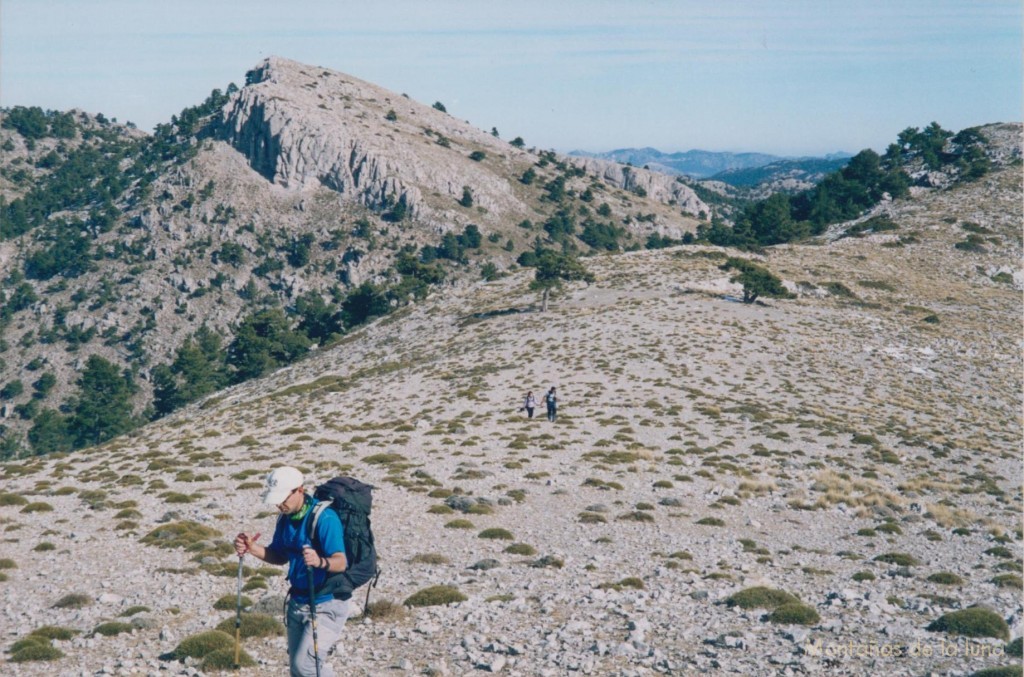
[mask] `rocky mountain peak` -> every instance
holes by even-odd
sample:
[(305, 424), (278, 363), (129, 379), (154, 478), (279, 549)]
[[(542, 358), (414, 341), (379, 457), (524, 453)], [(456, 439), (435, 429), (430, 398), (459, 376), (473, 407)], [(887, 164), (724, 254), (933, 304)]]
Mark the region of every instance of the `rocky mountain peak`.
[[(450, 220), (457, 216), (450, 208), (469, 186), (476, 205), (495, 213), (530, 213), (529, 204), (516, 192), (513, 180), (535, 162), (535, 156), (440, 110), (345, 74), (272, 56), (247, 73), (247, 83), (222, 110), (221, 136), (248, 159), (250, 166), (273, 183), (292, 191), (306, 191), (322, 186), (337, 192), (343, 201), (359, 203), (374, 210), (402, 202), (410, 215), (436, 221)], [(610, 186), (630, 190), (640, 185), (653, 200), (680, 206), (690, 216), (709, 211), (689, 187), (646, 170), (633, 170), (627, 178), (615, 163), (573, 159), (575, 163)]]

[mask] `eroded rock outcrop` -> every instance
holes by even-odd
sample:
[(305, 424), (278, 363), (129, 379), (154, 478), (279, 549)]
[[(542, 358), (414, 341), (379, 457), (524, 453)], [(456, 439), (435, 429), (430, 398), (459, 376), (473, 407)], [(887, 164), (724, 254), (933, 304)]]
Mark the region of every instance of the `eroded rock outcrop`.
[(569, 160), (589, 173), (597, 175), (606, 183), (617, 188), (646, 195), (650, 199), (663, 203), (676, 205), (686, 214), (697, 216), (702, 213), (709, 214), (710, 210), (689, 186), (666, 174), (640, 169), (603, 159), (580, 157), (573, 157)]
[(487, 209), (509, 209), (516, 201), (506, 179), (481, 170), (483, 166), (467, 157), (474, 148), (489, 154), (526, 154), (446, 114), (347, 75), (271, 57), (248, 74), (249, 85), (239, 91), (222, 111), (222, 136), (246, 157), (253, 168), (272, 182), (287, 189), (306, 190), (323, 185), (352, 200), (378, 210), (402, 204), (409, 216), (425, 216), (426, 194), (458, 200), (467, 186), (473, 191), (475, 203)]

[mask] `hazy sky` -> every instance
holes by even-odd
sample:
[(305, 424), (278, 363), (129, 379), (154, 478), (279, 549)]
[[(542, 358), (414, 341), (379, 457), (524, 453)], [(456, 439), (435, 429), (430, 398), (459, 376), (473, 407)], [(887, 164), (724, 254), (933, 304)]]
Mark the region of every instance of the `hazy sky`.
[(428, 104), (441, 100), (450, 113), (486, 130), (496, 126), (505, 139), (520, 135), (531, 145), (565, 151), (652, 146), (668, 152), (691, 149), (756, 151), (795, 155), (885, 148), (903, 128), (935, 122), (954, 130), (987, 122), (1022, 120), (1022, 0), (449, 0), (0, 0), (0, 106), (32, 105), (61, 110), (79, 108), (134, 123), (147, 130), (231, 82), (243, 85), (245, 72), (267, 56), (276, 55), (345, 72)]

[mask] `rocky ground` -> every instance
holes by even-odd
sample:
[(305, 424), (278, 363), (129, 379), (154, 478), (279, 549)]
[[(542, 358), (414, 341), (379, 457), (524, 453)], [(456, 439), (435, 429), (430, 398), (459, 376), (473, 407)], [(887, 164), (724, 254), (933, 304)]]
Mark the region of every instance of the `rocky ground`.
[[(235, 593), (235, 559), (226, 544), (241, 529), (271, 533), (274, 517), (258, 503), (262, 476), (276, 464), (298, 464), (314, 482), (347, 472), (377, 485), (373, 522), (384, 573), (370, 600), (397, 605), (350, 621), (332, 661), (341, 674), (463, 674), (485, 671), (514, 675), (787, 674), (963, 674), (1014, 663), (1002, 639), (957, 637), (925, 628), (948, 612), (982, 604), (1009, 623), (1009, 639), (1021, 637), (1021, 303), (1020, 172), (1013, 170), (986, 178), (983, 186), (937, 193), (916, 203), (883, 206), (900, 228), (882, 234), (773, 249), (763, 262), (799, 293), (797, 298), (745, 306), (721, 269), (722, 251), (690, 247), (587, 259), (597, 282), (569, 289), (541, 314), (526, 273), (447, 291), (355, 332), (339, 345), (259, 381), (246, 383), (98, 449), (4, 464), (0, 509), (5, 577), (0, 621), (5, 649), (43, 624), (75, 629), (77, 637), (53, 642), (65, 655), (54, 662), (5, 662), (3, 672), (10, 675), (199, 674), (198, 662), (162, 659), (185, 639), (234, 616), (214, 603)], [(725, 599), (755, 585), (795, 594), (820, 617), (809, 625), (770, 623), (766, 610), (730, 607)], [(249, 561), (247, 591), (255, 610), (278, 615), (286, 582)], [(246, 674), (279, 675), (288, 670), (282, 637), (244, 639), (244, 648), (258, 664)], [(187, 520), (216, 530), (191, 550), (141, 542), (146, 535)], [(518, 407), (527, 389), (539, 396), (554, 384), (563, 398), (558, 421), (527, 420)], [(445, 606), (399, 607), (414, 592), (436, 585), (453, 586), (468, 599)], [(963, 251), (966, 222), (985, 229), (986, 252)], [(131, 629), (108, 637), (95, 629), (108, 620), (125, 622)], [(485, 529), (505, 529), (511, 540), (481, 538)]]

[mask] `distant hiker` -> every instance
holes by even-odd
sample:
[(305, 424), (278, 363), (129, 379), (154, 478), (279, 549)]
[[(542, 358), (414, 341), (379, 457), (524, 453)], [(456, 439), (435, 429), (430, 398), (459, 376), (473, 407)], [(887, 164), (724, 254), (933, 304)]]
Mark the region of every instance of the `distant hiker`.
[[(310, 541), (307, 523), (318, 501), (305, 493), (302, 473), (294, 468), (285, 466), (277, 468), (267, 476), (262, 501), (264, 505), (275, 505), (280, 513), (271, 543), (266, 547), (256, 544), (256, 537), (240, 532), (234, 540), (235, 551), (241, 557), (247, 553), (270, 564), (288, 564), (289, 598), (286, 617), (290, 673), (292, 677), (307, 677), (318, 675), (333, 677), (334, 671), (323, 659), (340, 637), (351, 610), (349, 601), (335, 598), (331, 593), (315, 595), (315, 619), (311, 624), (310, 585), (307, 572), (313, 572), (313, 587), (319, 588), (330, 573), (345, 571), (347, 567), (342, 523), (334, 510), (324, 510), (316, 525), (316, 541), (319, 549), (314, 549)], [(318, 631), (319, 642), (314, 641)], [(318, 643), (319, 651), (313, 650)]]
[(544, 397), (547, 409), (547, 419), (552, 422), (555, 421), (557, 413), (557, 400), (556, 389), (553, 385)]
[(529, 391), (525, 397), (523, 409), (527, 412), (528, 418), (532, 419), (536, 405), (536, 400), (531, 391)]

